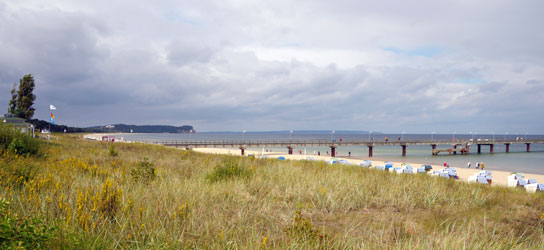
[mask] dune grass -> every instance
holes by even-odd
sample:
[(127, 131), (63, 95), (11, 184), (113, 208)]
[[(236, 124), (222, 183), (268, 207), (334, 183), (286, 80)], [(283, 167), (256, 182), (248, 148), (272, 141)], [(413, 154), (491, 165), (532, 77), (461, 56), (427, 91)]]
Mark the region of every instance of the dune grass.
[(192, 248), (225, 248), (258, 249), (274, 248), (421, 249), (537, 249), (543, 247), (544, 235), (541, 215), (544, 211), (544, 197), (542, 193), (531, 194), (522, 190), (473, 184), (422, 175), (396, 174), (353, 166), (331, 165), (322, 162), (302, 161), (283, 161), (221, 155), (211, 155), (152, 145), (115, 143), (85, 141), (73, 135), (43, 147), (40, 155), (24, 157), (5, 151), (0, 159), (1, 195), (8, 207), (1, 215), (16, 226), (37, 218), (49, 226), (43, 245), (48, 248), (109, 249), (122, 248), (169, 249)]

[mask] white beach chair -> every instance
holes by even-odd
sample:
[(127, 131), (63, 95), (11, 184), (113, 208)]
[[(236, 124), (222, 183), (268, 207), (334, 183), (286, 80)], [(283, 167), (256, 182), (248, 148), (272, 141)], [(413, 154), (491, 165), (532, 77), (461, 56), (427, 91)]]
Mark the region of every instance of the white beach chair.
[(418, 168), (416, 169), (417, 173), (421, 173), (425, 174), (426, 173), (425, 168)]
[(469, 176), (468, 179), (469, 184), (470, 183), (475, 182), (477, 182), (477, 177), (475, 176)]
[(537, 183), (536, 179), (528, 179), (527, 182), (527, 184), (533, 184)]
[(523, 187), (526, 185), (527, 185), (527, 181), (524, 179), (518, 179), (518, 186)]
[(405, 169), (404, 168), (403, 173), (407, 173), (412, 174), (414, 173), (414, 170), (412, 169)]
[(441, 177), (449, 178), (450, 177), (448, 173), (444, 172), (443, 172), (438, 175)]
[(532, 184), (528, 184), (523, 187), (525, 188), (527, 192), (534, 193), (537, 191), (538, 185), (539, 184), (536, 183)]
[(518, 176), (516, 175), (510, 175), (507, 177), (508, 181), (508, 186), (511, 187), (517, 187), (519, 183), (518, 180)]
[(395, 167), (391, 169), (393, 170), (393, 171), (397, 173), (403, 173), (403, 169), (399, 167)]
[(385, 166), (376, 166), (375, 169), (385, 171)]
[(363, 161), (363, 162), (359, 164), (359, 166), (364, 167), (370, 167), (372, 164), (372, 162), (368, 160), (367, 160)]
[(544, 191), (544, 184), (537, 184), (537, 191)]
[(489, 184), (486, 178), (487, 177), (479, 176), (477, 178), (477, 182), (481, 184)]

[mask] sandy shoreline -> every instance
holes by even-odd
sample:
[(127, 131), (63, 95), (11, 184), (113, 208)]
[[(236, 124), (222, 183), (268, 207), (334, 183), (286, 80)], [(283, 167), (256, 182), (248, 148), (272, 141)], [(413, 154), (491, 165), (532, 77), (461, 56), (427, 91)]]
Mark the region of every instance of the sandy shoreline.
[[(290, 160), (302, 160), (308, 157), (312, 157), (318, 160), (329, 161), (333, 158), (329, 156), (324, 156), (296, 154), (291, 155), (280, 152), (265, 152), (264, 155), (274, 158), (282, 156)], [(216, 148), (195, 148), (192, 150), (199, 152), (213, 154), (220, 154), (241, 155), (241, 151), (238, 149)], [(491, 170), (493, 178), (492, 185), (508, 186), (508, 181), (507, 177), (512, 173), (505, 171)], [(371, 158), (359, 157), (348, 157), (340, 156), (335, 159), (342, 159), (346, 160), (350, 163), (358, 165), (365, 160), (371, 160), (373, 166), (384, 165), (384, 160), (375, 160)], [(458, 176), (460, 180), (467, 181), (469, 177), (482, 170), (471, 168), (455, 168)], [(544, 175), (534, 174), (525, 174), (524, 172), (525, 179), (535, 179), (539, 183), (544, 183)], [(399, 167), (403, 163), (407, 163), (411, 165), (415, 168), (420, 167), (423, 163), (405, 162), (393, 162), (395, 167)], [(246, 150), (246, 155), (252, 154), (258, 156), (262, 156), (263, 152), (259, 151)], [(436, 165), (432, 164), (433, 170), (440, 170), (445, 168), (440, 165)], [(490, 170), (489, 168), (484, 170)]]
[[(325, 154), (320, 156), (309, 154), (306, 155), (302, 154), (295, 154), (291, 155), (281, 152), (264, 152), (265, 155), (274, 158), (282, 156), (289, 160), (303, 160), (308, 158), (306, 157), (312, 157), (318, 160), (329, 161), (333, 158)], [(194, 148), (193, 151), (211, 154), (220, 154), (241, 155), (241, 151), (239, 149), (231, 148)], [(508, 181), (507, 177), (512, 173), (509, 171), (504, 171), (485, 169), (486, 170), (491, 170), (493, 178), (492, 185), (508, 186)], [(365, 160), (372, 160), (372, 166), (383, 165), (385, 161), (366, 157), (351, 157), (339, 156), (335, 159), (342, 159), (347, 161), (350, 163), (358, 165)], [(466, 168), (455, 168), (458, 176), (460, 180), (467, 181), (469, 177), (482, 170), (471, 168)], [(129, 141), (120, 140), (119, 135), (123, 133), (95, 133), (83, 135), (83, 139), (102, 140), (102, 136), (115, 136), (116, 141), (129, 142)], [(536, 174), (528, 174), (524, 173), (525, 179), (535, 179), (539, 183), (544, 183), (544, 175)], [(410, 162), (393, 162), (395, 167), (399, 167), (403, 163), (411, 164), (415, 169), (425, 163)], [(261, 151), (246, 150), (246, 155), (252, 154), (258, 156), (263, 155)], [(432, 164), (433, 170), (440, 170), (445, 168), (441, 165)]]

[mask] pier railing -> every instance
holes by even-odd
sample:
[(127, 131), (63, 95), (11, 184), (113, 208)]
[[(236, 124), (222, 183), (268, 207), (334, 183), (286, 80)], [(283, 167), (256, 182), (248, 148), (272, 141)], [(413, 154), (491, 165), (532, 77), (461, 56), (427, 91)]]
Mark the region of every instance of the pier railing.
[(240, 140), (190, 140), (141, 140), (136, 142), (139, 142), (153, 144), (158, 144), (170, 146), (191, 146), (195, 147), (204, 146), (285, 146), (329, 146), (334, 145), (338, 146), (363, 145), (371, 146), (402, 145), (470, 145), (509, 144), (544, 143), (544, 140), (459, 140), (392, 140), (388, 141), (364, 140), (340, 140), (322, 139), (300, 140), (256, 140), (252, 139)]

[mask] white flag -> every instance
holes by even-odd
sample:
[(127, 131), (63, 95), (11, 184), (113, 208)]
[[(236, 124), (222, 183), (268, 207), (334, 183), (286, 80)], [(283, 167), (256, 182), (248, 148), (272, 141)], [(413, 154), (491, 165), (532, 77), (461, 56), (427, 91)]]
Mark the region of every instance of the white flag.
[(50, 105), (50, 110), (56, 110), (56, 107), (54, 105)]

